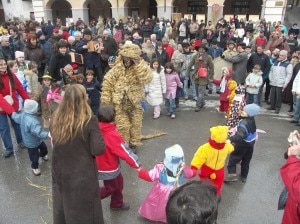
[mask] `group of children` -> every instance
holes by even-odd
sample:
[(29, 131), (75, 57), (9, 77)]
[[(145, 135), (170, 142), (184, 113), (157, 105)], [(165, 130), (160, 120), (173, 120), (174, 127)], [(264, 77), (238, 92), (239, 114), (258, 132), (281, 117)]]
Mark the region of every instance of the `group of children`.
[[(177, 144), (166, 149), (163, 162), (156, 164), (153, 169), (149, 171), (142, 168), (139, 160), (119, 133), (114, 122), (115, 113), (113, 105), (104, 105), (99, 108), (100, 98), (100, 83), (95, 79), (93, 71), (86, 71), (86, 79), (81, 75), (77, 75), (75, 81), (84, 85), (88, 94), (92, 111), (98, 116), (99, 124), (106, 146), (106, 152), (96, 158), (99, 174), (99, 179), (103, 180), (104, 186), (100, 187), (101, 198), (111, 197), (110, 209), (128, 210), (130, 206), (123, 201), (123, 180), (119, 159), (123, 159), (138, 172), (138, 177), (147, 181), (155, 183), (148, 195), (140, 207), (139, 214), (148, 220), (166, 222), (166, 214), (165, 209), (169, 195), (175, 188), (183, 184), (185, 179), (195, 177), (200, 169), (199, 179), (210, 181), (216, 188), (216, 197), (221, 195), (223, 181), (232, 182), (237, 181), (236, 164), (241, 163), (241, 181), (246, 182), (249, 170), (249, 165), (252, 157), (254, 144), (256, 140), (256, 126), (254, 117), (259, 113), (259, 106), (250, 102), (256, 102), (254, 95), (258, 93), (260, 79), (256, 77), (260, 75), (259, 66), (254, 66), (253, 73), (248, 76), (246, 82), (247, 93), (252, 94), (248, 96), (247, 104), (239, 113), (239, 120), (235, 125), (235, 132), (230, 134), (229, 130), (230, 126), (215, 126), (210, 129), (210, 137), (207, 142), (198, 148), (189, 166), (185, 164), (183, 148)], [(33, 62), (27, 66), (25, 63), (23, 73), (27, 91), (31, 94), (32, 100), (25, 100), (23, 113), (13, 113), (12, 118), (20, 124), (22, 136), (30, 157), (32, 170), (35, 175), (41, 175), (38, 166), (40, 157), (45, 161), (49, 160), (47, 147), (43, 140), (47, 138), (50, 133), (43, 129), (37, 116), (38, 104), (36, 100), (40, 99), (44, 123), (44, 128), (48, 126), (51, 114), (59, 102), (62, 87), (52, 83), (52, 77), (46, 74), (42, 78), (42, 86), (36, 88), (37, 77), (36, 72), (37, 67)], [(184, 87), (172, 63), (167, 63), (163, 69), (158, 60), (154, 59), (150, 65), (154, 77), (151, 83), (145, 87), (148, 103), (154, 106), (154, 119), (159, 118), (161, 112), (160, 105), (163, 101), (163, 94), (169, 116), (174, 119), (176, 115), (176, 104), (175, 100), (177, 88)], [(223, 75), (219, 83), (221, 88), (220, 103), (220, 110), (227, 112), (232, 106), (230, 100), (237, 100), (237, 94), (231, 99), (229, 85), (231, 78), (231, 69), (223, 69)], [(227, 167), (228, 173), (226, 179), (224, 169), (226, 158), (230, 155)], [(10, 69), (17, 73), (16, 66), (12, 65)]]

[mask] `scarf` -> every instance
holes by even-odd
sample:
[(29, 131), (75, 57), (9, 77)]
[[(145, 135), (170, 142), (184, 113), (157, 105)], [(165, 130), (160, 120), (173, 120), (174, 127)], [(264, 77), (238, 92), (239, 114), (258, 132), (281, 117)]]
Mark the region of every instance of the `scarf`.
[(227, 83), (226, 76), (224, 75), (220, 84), (220, 92), (223, 93), (225, 92), (225, 88)]

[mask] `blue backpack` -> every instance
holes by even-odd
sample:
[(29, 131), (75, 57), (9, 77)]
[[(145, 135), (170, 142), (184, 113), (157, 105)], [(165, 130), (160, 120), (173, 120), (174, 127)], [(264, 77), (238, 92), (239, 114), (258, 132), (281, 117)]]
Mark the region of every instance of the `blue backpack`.
[(244, 124), (240, 124), (237, 126), (243, 128), (246, 132), (246, 138), (245, 136), (244, 141), (247, 141), (245, 142), (250, 143), (256, 140), (257, 136), (256, 130), (254, 133), (249, 133), (246, 126)]

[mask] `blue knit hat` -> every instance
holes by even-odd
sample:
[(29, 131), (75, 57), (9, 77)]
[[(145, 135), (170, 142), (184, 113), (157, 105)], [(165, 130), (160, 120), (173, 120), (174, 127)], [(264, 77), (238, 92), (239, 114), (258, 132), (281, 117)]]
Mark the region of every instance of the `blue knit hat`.
[(251, 103), (253, 104), (249, 104), (244, 107), (244, 111), (248, 114), (249, 117), (256, 117), (254, 116), (258, 115), (258, 114), (260, 110), (260, 108), (257, 104)]

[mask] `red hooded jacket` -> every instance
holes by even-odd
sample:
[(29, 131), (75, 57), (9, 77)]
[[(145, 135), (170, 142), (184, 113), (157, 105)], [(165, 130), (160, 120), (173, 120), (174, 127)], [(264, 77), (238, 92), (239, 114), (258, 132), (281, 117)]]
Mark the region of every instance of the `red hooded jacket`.
[(120, 163), (119, 158), (125, 161), (130, 167), (135, 168), (139, 168), (140, 164), (138, 158), (128, 146), (118, 132), (116, 128), (116, 124), (112, 123), (106, 123), (100, 122), (99, 125), (106, 147), (105, 151), (102, 155), (96, 156), (96, 161), (98, 168), (100, 179), (107, 180), (114, 179), (120, 172)]
[(19, 102), (16, 93), (18, 93), (23, 99), (24, 100), (29, 99), (27, 92), (25, 91), (17, 77), (14, 74), (13, 76), (15, 84), (15, 88), (12, 88), (12, 97), (14, 102), (13, 105), (10, 105), (3, 97), (10, 95), (9, 79), (9, 75), (7, 74), (8, 73), (0, 75), (4, 88), (0, 89), (0, 108), (4, 109), (2, 110), (4, 111), (0, 111), (0, 113), (12, 114), (13, 112), (18, 111), (19, 107)]

